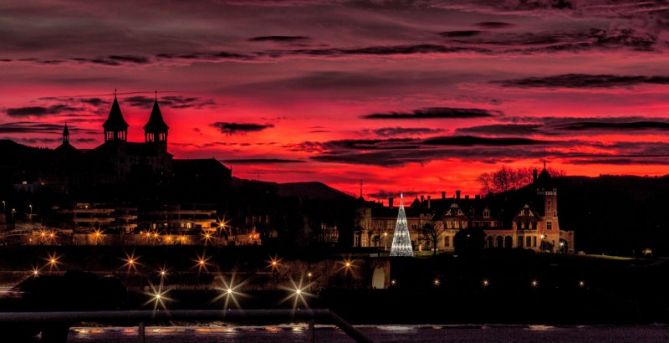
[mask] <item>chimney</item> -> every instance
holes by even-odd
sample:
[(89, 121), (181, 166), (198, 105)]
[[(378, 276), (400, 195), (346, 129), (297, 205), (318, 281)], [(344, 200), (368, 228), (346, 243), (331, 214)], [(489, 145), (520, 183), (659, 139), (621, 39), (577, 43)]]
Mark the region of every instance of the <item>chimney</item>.
[(391, 209), (392, 208), (394, 204), (394, 201), (393, 197), (389, 197), (388, 200), (388, 205)]
[(456, 190), (456, 200), (460, 200), (461, 192), (460, 190)]
[(427, 208), (430, 209), (431, 207), (431, 197), (429, 194), (427, 197)]
[(538, 171), (535, 167), (535, 169), (533, 169), (533, 183), (536, 183), (538, 176)]
[(443, 191), (441, 193), (441, 199), (444, 200), (446, 199), (446, 193), (447, 192)]
[(469, 195), (465, 195), (465, 200), (469, 200)]
[(424, 200), (424, 195), (421, 195), (420, 198), (421, 205), (423, 203), (425, 199)]
[(478, 195), (475, 195), (475, 200), (480, 200), (480, 195), (476, 194)]

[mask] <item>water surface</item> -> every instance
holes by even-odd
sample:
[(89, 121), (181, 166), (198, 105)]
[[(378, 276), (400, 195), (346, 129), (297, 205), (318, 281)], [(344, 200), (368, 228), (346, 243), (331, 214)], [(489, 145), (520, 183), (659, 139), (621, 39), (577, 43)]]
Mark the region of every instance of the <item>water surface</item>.
[[(563, 342), (583, 343), (598, 342), (634, 343), (641, 342), (669, 342), (669, 326), (659, 324), (639, 326), (571, 326), (521, 325), (400, 325), (358, 326), (359, 329), (376, 342), (497, 342), (540, 343)], [(184, 343), (261, 342), (273, 343), (282, 342), (308, 342), (309, 330), (303, 325), (286, 325), (255, 327), (234, 327), (212, 325), (200, 326), (146, 327), (146, 341), (150, 343)], [(79, 343), (137, 343), (137, 328), (104, 327), (100, 328), (72, 328), (68, 341)], [(316, 342), (353, 342), (346, 335), (335, 327), (317, 325)]]

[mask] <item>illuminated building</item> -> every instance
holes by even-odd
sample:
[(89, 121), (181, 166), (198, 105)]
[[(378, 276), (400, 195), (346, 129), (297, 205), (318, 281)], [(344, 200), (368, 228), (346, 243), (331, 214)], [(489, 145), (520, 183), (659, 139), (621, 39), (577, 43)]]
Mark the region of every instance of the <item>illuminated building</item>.
[[(482, 229), (485, 233), (485, 248), (519, 248), (537, 251), (562, 252), (574, 253), (574, 232), (561, 229), (558, 214), (558, 190), (551, 186), (551, 179), (545, 168), (535, 179), (523, 198), (512, 201), (497, 201), (490, 199), (462, 197), (458, 190), (454, 198), (447, 198), (442, 192), (442, 199), (418, 198), (406, 209), (406, 220), (414, 250), (431, 250), (436, 242), (437, 251), (454, 252), (454, 238), (459, 231), (471, 228)], [(388, 200), (391, 206), (366, 206), (358, 209), (356, 222), (357, 227), (354, 233), (354, 247), (377, 247), (389, 251), (394, 238), (394, 228), (397, 210), (392, 207), (393, 198)], [(438, 235), (435, 243), (423, 231), (426, 224), (431, 225)]]

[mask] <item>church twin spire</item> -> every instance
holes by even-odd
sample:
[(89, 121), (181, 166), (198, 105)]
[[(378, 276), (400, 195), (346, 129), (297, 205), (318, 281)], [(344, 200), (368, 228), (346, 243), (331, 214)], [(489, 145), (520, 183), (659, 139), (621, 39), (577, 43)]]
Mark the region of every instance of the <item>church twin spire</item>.
[[(123, 117), (116, 95), (114, 93), (114, 100), (108, 117), (103, 125), (105, 142), (123, 142), (127, 141), (127, 130), (129, 126)], [(166, 149), (167, 141), (167, 133), (169, 128), (163, 118), (158, 104), (156, 91), (156, 96), (154, 100), (153, 108), (147, 123), (144, 127), (145, 133), (145, 143), (157, 144)]]

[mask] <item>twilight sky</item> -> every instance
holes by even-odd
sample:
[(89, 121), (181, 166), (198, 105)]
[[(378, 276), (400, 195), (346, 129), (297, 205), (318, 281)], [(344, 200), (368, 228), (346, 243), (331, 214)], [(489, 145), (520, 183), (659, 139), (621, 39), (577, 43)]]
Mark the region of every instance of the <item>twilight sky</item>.
[(113, 90), (117, 87), (122, 110), (130, 125), (129, 140), (140, 141), (156, 89), (169, 130), (169, 150), (178, 158), (217, 157), (233, 168), (233, 176), (282, 182), (318, 180), (355, 195), (363, 179), (365, 196), (380, 199), (399, 192), (437, 195), (441, 191), (473, 194), (479, 191), (478, 175), (504, 165), (516, 167), (540, 166), (542, 160), (570, 175), (628, 174), (661, 175), (669, 173), (669, 40), (669, 2), (613, 0), (345, 1), (112, 1), (0, 1), (0, 137), (31, 145), (57, 147), (63, 123), (69, 123), (75, 147), (90, 148), (103, 141), (101, 126), (109, 110)]

